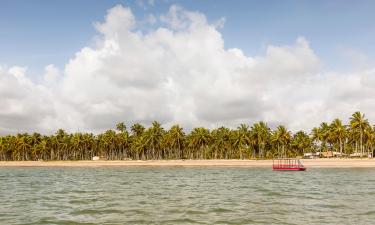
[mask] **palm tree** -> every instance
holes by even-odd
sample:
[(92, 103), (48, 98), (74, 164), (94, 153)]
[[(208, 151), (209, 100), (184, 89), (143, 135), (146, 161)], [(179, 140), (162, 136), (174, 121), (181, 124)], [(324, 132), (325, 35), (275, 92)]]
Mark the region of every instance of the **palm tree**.
[(116, 132), (113, 130), (108, 130), (103, 134), (102, 139), (103, 147), (101, 152), (110, 160), (117, 159), (116, 148), (117, 143), (116, 136)]
[(26, 160), (26, 156), (28, 148), (30, 147), (27, 140), (26, 134), (17, 134), (16, 141), (16, 151), (13, 152), (13, 157), (17, 158), (17, 160), (21, 161)]
[(291, 144), (291, 145), (295, 151), (295, 155), (303, 155), (305, 152), (305, 150), (311, 148), (312, 142), (308, 134), (307, 134), (303, 131), (298, 131), (293, 137)]
[(145, 131), (145, 127), (138, 123), (136, 123), (131, 126), (131, 130), (132, 134), (130, 138), (131, 144), (131, 148), (135, 155), (136, 155), (136, 159), (139, 159), (141, 155), (142, 160), (145, 156), (145, 150), (146, 152), (145, 145), (142, 139), (144, 131)]
[(118, 152), (119, 156), (117, 157), (120, 159), (124, 158), (128, 158), (129, 154), (130, 154), (129, 150), (130, 144), (130, 139), (129, 134), (126, 130), (126, 127), (125, 129), (121, 129), (121, 132), (117, 134), (116, 135), (117, 144)]
[(166, 138), (167, 145), (175, 152), (175, 157), (181, 159), (179, 158), (183, 158), (183, 151), (182, 153), (183, 146), (185, 139), (185, 133), (183, 132), (183, 128), (182, 128), (178, 125), (173, 125), (167, 133)]
[(336, 119), (331, 123), (330, 128), (330, 135), (332, 140), (336, 140), (338, 142), (339, 148), (340, 153), (343, 153), (343, 147), (344, 141), (346, 137), (347, 133), (346, 127), (343, 125), (341, 120), (337, 119)]
[(218, 156), (218, 151), (220, 154), (220, 158), (225, 157), (223, 158), (227, 158), (231, 157), (231, 148), (230, 144), (231, 138), (231, 133), (229, 129), (224, 127), (219, 127), (221, 128), (216, 129), (211, 132), (212, 140), (212, 146), (215, 152), (213, 158), (217, 158)]
[(126, 126), (122, 121), (120, 124), (119, 122), (116, 126), (116, 128), (119, 132), (124, 133), (126, 130)]
[(365, 115), (360, 113), (361, 112), (355, 112), (350, 119), (350, 128), (355, 132), (359, 133), (359, 141), (361, 156), (364, 152), (363, 145), (363, 135), (364, 131), (369, 125), (369, 123), (367, 119), (365, 119)]
[(245, 124), (241, 124), (233, 133), (232, 138), (233, 142), (233, 146), (239, 151), (239, 158), (242, 159), (243, 159), (243, 150), (246, 149), (247, 149), (251, 142), (251, 134), (249, 128), (249, 126)]
[(375, 139), (375, 131), (374, 129), (375, 127), (367, 126), (365, 130), (364, 131), (364, 136), (363, 134), (364, 140), (364, 146), (366, 150), (367, 156), (368, 156), (372, 157), (373, 153), (373, 146)]
[[(321, 131), (318, 127), (314, 127), (311, 131), (310, 135), (312, 143), (312, 146), (314, 150), (319, 149), (317, 150), (321, 151), (321, 144), (322, 136)], [(320, 147), (317, 147), (318, 146)]]
[(117, 132), (113, 130), (108, 130), (103, 133), (96, 135), (89, 133), (68, 133), (60, 128), (54, 135), (45, 136), (38, 133), (29, 134), (23, 133), (12, 135), (0, 136), (0, 160), (88, 160), (97, 155), (104, 156), (111, 160), (127, 158), (138, 159), (158, 159), (189, 158), (194, 159), (201, 158), (205, 159), (212, 158), (224, 159), (237, 158), (242, 159), (248, 157), (270, 158), (277, 154), (284, 156), (289, 155), (295, 156), (303, 154), (308, 149), (320, 148), (320, 152), (330, 149), (336, 149), (342, 153), (360, 152), (369, 154), (373, 153), (375, 145), (375, 128), (371, 126), (365, 116), (357, 111), (351, 116), (349, 126), (343, 124), (341, 120), (335, 119), (329, 125), (323, 121), (319, 127), (312, 128), (311, 139), (304, 131), (299, 131), (293, 134), (283, 126), (278, 126), (276, 130), (271, 132), (266, 123), (260, 122), (253, 124), (250, 129), (248, 125), (242, 124), (234, 130), (224, 127), (220, 127), (211, 131), (203, 127), (193, 128), (187, 136), (181, 127), (175, 124), (167, 132), (162, 128), (161, 124), (155, 121), (147, 129), (139, 123), (131, 125), (131, 133), (128, 132), (124, 122), (116, 124)]
[[(273, 139), (272, 137), (273, 142), (277, 143), (278, 147), (278, 152), (279, 156), (284, 157), (288, 156), (287, 155), (287, 151), (285, 151), (285, 146), (288, 146), (291, 140), (291, 135), (290, 131), (287, 130), (285, 126), (279, 125), (281, 126), (278, 126), (276, 131), (273, 134)], [(281, 146), (281, 152), (280, 154), (279, 146)]]
[(7, 142), (6, 137), (0, 137), (0, 161), (4, 161), (7, 160), (7, 148), (6, 144)]
[(191, 149), (198, 150), (200, 151), (196, 153), (196, 158), (206, 158), (206, 153), (208, 146), (210, 143), (212, 139), (212, 137), (209, 130), (205, 128), (201, 127), (199, 128), (194, 128), (191, 132), (188, 137), (188, 145), (190, 148)]
[(164, 129), (160, 126), (162, 125), (156, 121), (154, 121), (153, 123), (152, 121), (152, 125), (149, 129), (148, 128), (144, 134), (144, 139), (146, 146), (148, 146), (152, 151), (152, 155), (150, 156), (154, 159), (157, 159), (165, 157), (164, 156), (164, 152), (161, 152), (161, 146), (163, 138), (164, 133)]
[[(265, 152), (265, 148), (266, 144), (269, 140), (270, 134), (270, 130), (265, 122), (261, 121), (259, 122), (254, 124), (251, 128), (251, 138), (253, 143), (257, 146), (258, 146), (258, 153), (260, 158), (264, 158)], [(256, 156), (256, 154), (254, 150), (253, 152), (253, 158), (257, 157)]]
[(138, 136), (138, 137), (142, 135), (145, 130), (145, 127), (138, 123), (136, 123), (131, 127), (132, 135), (134, 136)]
[(326, 151), (328, 150), (327, 146), (327, 142), (329, 144), (332, 144), (332, 140), (330, 138), (330, 128), (327, 122), (323, 122), (320, 124), (321, 140), (323, 149), (321, 149)]

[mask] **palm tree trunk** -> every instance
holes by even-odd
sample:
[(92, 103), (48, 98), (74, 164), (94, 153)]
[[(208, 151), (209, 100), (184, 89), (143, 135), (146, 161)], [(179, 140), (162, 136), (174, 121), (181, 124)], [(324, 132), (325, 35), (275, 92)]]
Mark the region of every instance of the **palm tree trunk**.
[(361, 156), (361, 158), (363, 154), (363, 150), (362, 137), (362, 128), (359, 129), (361, 129), (360, 132), (360, 144)]

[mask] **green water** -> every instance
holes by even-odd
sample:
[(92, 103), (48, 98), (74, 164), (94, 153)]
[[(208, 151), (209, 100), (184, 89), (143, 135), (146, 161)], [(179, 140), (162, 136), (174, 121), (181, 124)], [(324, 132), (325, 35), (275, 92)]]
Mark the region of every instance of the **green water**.
[(199, 224), (375, 224), (375, 169), (310, 169), (305, 172), (274, 172), (269, 169), (239, 168), (0, 168), (0, 224)]

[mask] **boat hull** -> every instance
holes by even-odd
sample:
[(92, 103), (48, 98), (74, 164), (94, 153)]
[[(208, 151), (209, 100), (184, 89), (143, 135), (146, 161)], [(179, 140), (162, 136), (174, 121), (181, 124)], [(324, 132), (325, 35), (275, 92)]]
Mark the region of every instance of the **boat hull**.
[(297, 167), (293, 168), (281, 167), (273, 167), (273, 170), (280, 171), (304, 171), (307, 169), (304, 167)]

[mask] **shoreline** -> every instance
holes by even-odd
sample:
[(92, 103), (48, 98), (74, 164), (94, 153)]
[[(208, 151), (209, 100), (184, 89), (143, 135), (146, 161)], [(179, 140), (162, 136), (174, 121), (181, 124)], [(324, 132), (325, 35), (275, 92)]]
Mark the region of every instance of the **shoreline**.
[[(88, 167), (86, 168), (95, 167), (224, 167), (267, 168), (272, 168), (272, 160), (237, 160), (232, 160), (150, 160), (144, 161), (140, 160), (118, 161), (41, 161), (0, 161), (0, 168), (9, 167)], [(375, 168), (375, 159), (363, 158), (365, 159), (301, 159), (301, 161), (307, 169), (312, 168)]]

